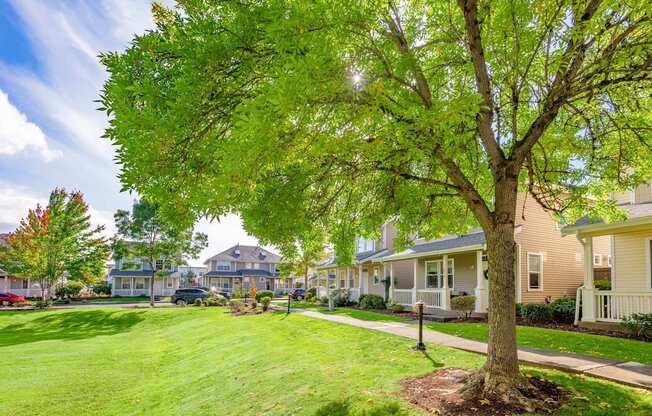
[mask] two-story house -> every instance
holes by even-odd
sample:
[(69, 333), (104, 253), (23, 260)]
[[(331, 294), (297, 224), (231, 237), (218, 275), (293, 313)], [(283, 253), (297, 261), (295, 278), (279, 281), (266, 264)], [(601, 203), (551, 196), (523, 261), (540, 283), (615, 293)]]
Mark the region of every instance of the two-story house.
[(584, 217), (574, 224), (563, 229), (563, 234), (577, 237), (584, 246), (585, 252), (591, 253), (600, 240), (606, 238), (610, 240), (611, 251), (609, 257), (611, 265), (610, 274), (611, 290), (598, 290), (594, 284), (595, 273), (591, 266), (593, 261), (588, 256), (584, 256), (584, 280), (581, 292), (581, 324), (598, 322), (619, 322), (626, 316), (636, 313), (652, 313), (652, 180), (630, 191), (614, 193), (612, 196), (620, 208), (624, 210), (628, 216), (626, 220), (609, 223), (602, 220), (593, 221)]
[[(150, 296), (150, 279), (154, 278), (154, 296), (170, 296), (179, 288), (180, 282), (180, 274), (178, 271), (178, 266), (166, 263), (163, 259), (157, 260), (153, 270), (148, 260), (137, 258), (116, 258), (113, 269), (109, 273), (109, 280), (111, 284), (111, 296)], [(155, 276), (154, 271), (158, 272)]]
[(273, 290), (286, 287), (289, 283), (284, 279), (280, 279), (278, 268), (280, 258), (277, 254), (257, 246), (236, 245), (207, 259), (204, 263), (209, 270), (204, 276), (204, 284), (208, 287), (228, 291), (232, 291), (241, 289), (248, 292), (253, 285), (258, 290)]
[[(396, 251), (393, 240), (397, 234), (393, 220), (383, 226), (380, 240), (373, 242), (359, 240), (355, 262), (347, 267), (337, 266), (337, 258), (317, 268), (319, 286), (330, 288), (352, 288), (350, 297), (355, 298), (361, 293), (370, 293), (388, 297), (398, 303), (408, 306), (422, 300), (430, 312), (450, 316), (450, 298), (462, 295), (476, 295), (476, 312), (483, 313), (487, 311), (489, 278), (485, 235), (479, 228), (461, 236), (454, 235), (432, 240), (416, 239), (411, 247)], [(517, 243), (515, 261), (515, 294), (517, 303), (540, 303), (566, 296), (574, 298), (584, 279), (584, 266), (585, 248), (574, 236), (562, 236), (561, 227), (551, 214), (522, 192), (518, 199), (518, 212), (524, 214), (518, 217), (514, 236)], [(594, 242), (589, 259), (592, 267), (606, 268), (611, 261), (608, 238), (599, 238)]]

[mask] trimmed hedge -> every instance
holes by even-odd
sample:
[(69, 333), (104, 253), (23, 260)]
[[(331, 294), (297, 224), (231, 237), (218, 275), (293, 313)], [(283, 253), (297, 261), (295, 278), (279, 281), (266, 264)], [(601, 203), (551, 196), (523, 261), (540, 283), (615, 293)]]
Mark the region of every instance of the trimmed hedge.
[(365, 294), (359, 297), (359, 305), (361, 309), (385, 309), (386, 305), (384, 300), (381, 296), (370, 294)]
[(540, 322), (538, 323), (553, 322), (553, 312), (552, 307), (548, 304), (525, 304), (522, 308), (522, 316), (526, 319), (531, 322)]
[(594, 281), (594, 287), (599, 290), (611, 290), (611, 281), (608, 279), (598, 279)]
[(634, 335), (648, 339), (652, 339), (652, 313), (638, 313), (627, 316), (623, 320), (622, 325), (629, 331)]
[(468, 317), (473, 311), (475, 307), (476, 297), (471, 295), (465, 296), (457, 296), (451, 299), (451, 309), (458, 312), (458, 316), (463, 317)]
[(257, 302), (260, 302), (263, 297), (269, 297), (270, 299), (274, 297), (274, 293), (273, 292), (268, 290), (264, 290), (264, 291), (257, 292), (255, 298)]
[(550, 306), (553, 312), (553, 321), (561, 323), (573, 323), (575, 318), (576, 303), (574, 299), (564, 297), (556, 300), (551, 303)]

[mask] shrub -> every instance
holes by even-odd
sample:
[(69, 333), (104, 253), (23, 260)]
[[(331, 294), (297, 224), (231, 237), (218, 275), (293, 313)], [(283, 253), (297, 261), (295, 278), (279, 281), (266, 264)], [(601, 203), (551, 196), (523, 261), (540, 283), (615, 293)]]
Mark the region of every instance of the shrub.
[(347, 289), (341, 289), (339, 290), (333, 291), (332, 298), (334, 308), (335, 307), (343, 307), (348, 306), (354, 304), (349, 298), (349, 294)]
[(328, 305), (329, 301), (329, 297), (325, 295), (319, 299), (320, 303), (324, 305)]
[(552, 308), (550, 304), (526, 304), (522, 306), (522, 316), (526, 319), (531, 322), (553, 322), (553, 312)]
[(252, 300), (251, 307), (252, 309), (256, 309), (258, 304), (255, 300), (253, 302)]
[(386, 305), (384, 300), (382, 296), (370, 294), (361, 295), (359, 304), (360, 308), (365, 309), (385, 309)]
[(264, 290), (266, 291), (261, 291), (256, 293), (255, 298), (257, 302), (260, 302), (263, 297), (269, 297), (270, 299), (274, 297), (274, 293), (272, 291)]
[(267, 311), (271, 302), (272, 298), (268, 296), (261, 298), (260, 301), (261, 302), (263, 311)]
[(404, 311), (404, 306), (401, 304), (395, 304), (391, 306), (391, 310), (395, 313), (400, 313)]
[(104, 295), (109, 296), (111, 293), (111, 286), (106, 283), (107, 282), (103, 282), (96, 285), (92, 288), (94, 293), (97, 295)]
[(306, 302), (310, 303), (314, 303), (316, 300), (316, 296), (311, 293), (307, 293), (305, 300)]
[(63, 285), (57, 287), (55, 291), (55, 295), (60, 298), (73, 298), (78, 297), (81, 291), (84, 287), (84, 284), (78, 281), (68, 281)]
[(246, 292), (242, 289), (239, 289), (234, 291), (231, 297), (233, 299), (239, 299), (244, 297), (245, 293)]
[(652, 313), (637, 313), (628, 316), (624, 318), (622, 324), (628, 331), (637, 336), (649, 339), (652, 339)]
[(598, 279), (594, 281), (594, 287), (599, 290), (611, 290), (611, 281), (608, 279)]
[(564, 323), (574, 323), (576, 303), (575, 300), (567, 297), (562, 297), (552, 302), (550, 306), (553, 312), (553, 318), (555, 322)]
[(204, 301), (205, 305), (208, 306), (226, 306), (227, 302), (227, 299), (222, 296), (218, 295), (209, 295)]
[(308, 289), (306, 292), (306, 297), (312, 296), (310, 297), (316, 298), (317, 296), (317, 288), (313, 288), (315, 287)]
[(237, 312), (241, 308), (242, 304), (241, 300), (233, 299), (229, 301), (228, 305), (232, 312)]
[(516, 317), (522, 317), (523, 315), (523, 311), (522, 313), (523, 308), (523, 304), (519, 303), (516, 303), (515, 305), (516, 313)]
[(474, 309), (476, 300), (475, 296), (468, 295), (466, 296), (457, 296), (451, 299), (451, 309), (458, 313), (458, 317), (462, 318), (470, 316)]
[(194, 306), (203, 306), (203, 302), (201, 298), (196, 298), (194, 302)]
[(35, 307), (41, 309), (45, 309), (51, 306), (52, 304), (52, 300), (48, 299), (46, 300), (37, 300), (34, 304)]

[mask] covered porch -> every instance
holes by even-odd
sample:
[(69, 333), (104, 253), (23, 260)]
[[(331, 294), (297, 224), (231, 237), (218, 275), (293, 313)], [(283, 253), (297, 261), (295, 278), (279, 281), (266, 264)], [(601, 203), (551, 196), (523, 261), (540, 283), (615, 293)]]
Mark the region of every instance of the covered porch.
[(427, 253), (422, 256), (402, 259), (389, 257), (385, 259), (385, 263), (388, 267), (390, 277), (389, 298), (407, 307), (411, 307), (417, 302), (423, 302), (429, 313), (439, 313), (451, 310), (451, 299), (457, 296), (472, 295), (476, 297), (474, 313), (486, 313), (488, 301), (488, 282), (485, 275), (486, 265), (486, 258), (483, 248), (470, 247), (465, 249), (451, 250), (440, 252)]
[[(571, 226), (564, 229), (564, 234), (576, 234), (583, 246), (584, 283), (578, 290), (578, 298), (576, 316), (576, 323), (608, 322), (617, 323), (630, 315), (640, 313), (652, 313), (652, 215), (638, 216), (624, 221), (608, 224), (602, 222)], [(593, 239), (600, 236), (611, 236), (611, 272), (608, 278), (610, 289), (603, 284), (600, 289), (596, 287), (596, 277), (593, 266)]]
[(30, 279), (20, 279), (6, 275), (0, 275), (0, 293), (11, 293), (29, 298), (39, 298), (42, 296), (40, 284), (37, 282)]
[(363, 293), (360, 286), (362, 281), (359, 268), (354, 266), (338, 266), (330, 264), (324, 266), (318, 267), (313, 277), (309, 282), (311, 287), (315, 287), (317, 296), (319, 297), (328, 295), (333, 290), (348, 289), (350, 299), (357, 302), (361, 294)]

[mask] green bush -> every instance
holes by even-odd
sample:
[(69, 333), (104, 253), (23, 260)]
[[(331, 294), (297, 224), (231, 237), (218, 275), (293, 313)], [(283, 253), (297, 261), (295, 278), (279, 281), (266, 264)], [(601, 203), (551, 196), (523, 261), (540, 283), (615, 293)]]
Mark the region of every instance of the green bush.
[(271, 302), (272, 298), (268, 296), (267, 296), (260, 299), (260, 302), (262, 306), (263, 311), (267, 311)]
[(226, 306), (227, 302), (227, 299), (220, 295), (209, 295), (204, 301), (205, 305), (208, 306)]
[(359, 305), (361, 309), (385, 309), (386, 305), (384, 300), (382, 296), (371, 294), (366, 294), (361, 296), (359, 301)]
[(652, 339), (652, 313), (637, 313), (628, 316), (624, 318), (622, 324), (628, 331), (637, 336), (649, 339)]
[(550, 304), (526, 304), (522, 306), (522, 316), (526, 319), (531, 322), (535, 322), (544, 323), (553, 321), (553, 312), (552, 308)]
[(594, 281), (594, 287), (599, 290), (611, 290), (611, 281), (608, 279), (598, 279)]
[(245, 292), (243, 289), (239, 289), (234, 291), (231, 297), (233, 299), (237, 299), (244, 298), (245, 294)]
[(232, 312), (236, 312), (241, 308), (243, 304), (242, 301), (235, 299), (233, 299), (229, 301), (228, 305)]
[(52, 304), (52, 300), (48, 299), (46, 300), (37, 300), (34, 304), (35, 307), (40, 309), (44, 309), (49, 308)]
[(516, 303), (515, 305), (516, 313), (516, 317), (522, 317), (523, 315), (522, 311), (523, 309), (523, 304), (519, 303)]
[(307, 293), (306, 295), (305, 302), (312, 303), (314, 303), (316, 300), (316, 296), (311, 293)]
[(458, 317), (462, 318), (470, 316), (474, 309), (476, 300), (475, 296), (469, 295), (464, 296), (457, 296), (451, 299), (451, 309), (458, 313)]
[(78, 297), (82, 289), (85, 287), (84, 284), (78, 281), (68, 281), (63, 285), (57, 286), (55, 291), (55, 295), (59, 298), (74, 298)]
[(395, 313), (400, 313), (404, 311), (404, 305), (400, 304), (395, 304), (391, 306), (391, 310)]
[(111, 293), (111, 286), (106, 283), (107, 282), (103, 282), (93, 286), (93, 292), (97, 295), (104, 295), (109, 296)]
[(263, 297), (269, 297), (270, 299), (274, 297), (274, 293), (271, 291), (265, 290), (263, 291), (257, 292), (255, 298), (257, 302), (260, 302)]
[(316, 298), (317, 296), (317, 288), (313, 288), (315, 287), (308, 289), (306, 292), (306, 297), (312, 296), (310, 297)]
[(555, 322), (564, 323), (574, 323), (576, 303), (575, 300), (567, 297), (562, 297), (552, 302), (550, 306), (553, 312), (553, 318)]
[(325, 295), (319, 299), (319, 300), (322, 305), (328, 305), (329, 301), (329, 297)]
[(331, 295), (334, 308), (335, 307), (343, 307), (351, 305), (355, 303), (350, 300), (348, 290), (346, 289), (340, 289), (338, 290), (334, 290)]
[(194, 302), (194, 306), (203, 306), (203, 302), (201, 298), (196, 298)]

